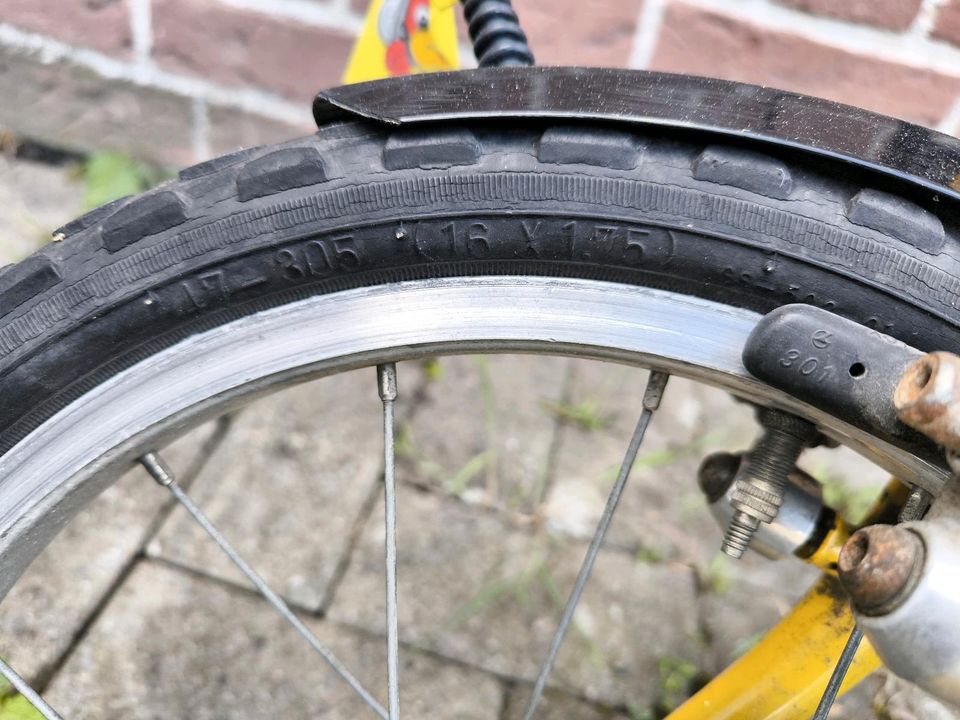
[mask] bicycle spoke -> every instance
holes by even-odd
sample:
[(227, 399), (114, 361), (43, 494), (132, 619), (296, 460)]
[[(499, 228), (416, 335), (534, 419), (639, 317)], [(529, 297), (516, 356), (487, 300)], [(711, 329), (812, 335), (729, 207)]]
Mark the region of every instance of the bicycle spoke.
[(629, 476), (653, 413), (659, 406), (669, 375), (661, 372), (651, 372), (643, 398), (643, 408), (626, 452), (615, 484), (608, 498), (607, 503), (582, 564), (545, 660), (540, 671), (524, 716), (524, 720), (532, 720), (540, 702), (549, 676), (574, 615), (576, 609), (595, 562)]
[(863, 638), (863, 634), (859, 627), (855, 626), (848, 639), (829, 681), (812, 720), (826, 720), (837, 697), (841, 686), (852, 663)]
[(395, 363), (377, 366), (378, 389), (383, 405), (385, 510), (385, 546), (387, 637), (388, 695), (389, 720), (400, 720), (399, 702), (398, 621), (397, 613), (396, 544), (396, 484), (395, 480), (394, 405), (397, 395), (397, 376)]
[(0, 658), (0, 673), (20, 695), (26, 698), (29, 703), (42, 715), (45, 720), (63, 720), (62, 716), (57, 712), (17, 673), (4, 661)]
[(357, 694), (382, 720), (389, 720), (386, 711), (349, 671), (341, 661), (326, 647), (289, 607), (284, 600), (273, 591), (262, 578), (238, 553), (187, 494), (177, 483), (173, 473), (156, 453), (149, 453), (140, 458), (140, 462), (158, 484), (167, 488), (176, 499), (272, 606)]
[[(853, 661), (863, 638), (863, 634), (860, 628), (855, 626), (850, 635), (818, 705), (817, 709), (811, 720), (826, 720), (839, 693), (840, 688)], [(920, 488), (913, 488), (898, 518), (899, 523), (921, 519), (929, 505), (930, 497), (928, 492)]]

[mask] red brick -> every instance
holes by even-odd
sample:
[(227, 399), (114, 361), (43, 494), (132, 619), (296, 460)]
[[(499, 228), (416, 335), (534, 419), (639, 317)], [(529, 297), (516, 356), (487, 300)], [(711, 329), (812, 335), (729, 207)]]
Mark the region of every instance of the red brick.
[(320, 89), (339, 83), (353, 42), (353, 37), (327, 29), (306, 26), (260, 13), (233, 8), (211, 0), (153, 0), (154, 58), (164, 68), (207, 78), (227, 85), (260, 88), (306, 102)]
[(131, 37), (128, 5), (126, 0), (4, 0), (0, 5), (0, 21), (31, 31), (46, 35), (73, 45), (88, 47), (113, 55), (127, 54), (132, 43)]
[(933, 126), (947, 113), (960, 87), (960, 79), (853, 53), (820, 44), (782, 32), (775, 32), (725, 16), (680, 4), (669, 7), (652, 64), (654, 69), (710, 76), (771, 86), (831, 99)]
[(212, 105), (209, 110), (209, 142), (212, 155), (217, 156), (243, 148), (272, 144), (303, 136), (315, 131), (316, 127), (310, 124), (298, 125), (291, 125), (239, 110)]
[(121, 81), (109, 80), (64, 61), (47, 64), (35, 55), (0, 48), (0, 124), (22, 136), (42, 141), (53, 146), (87, 151), (110, 149), (172, 165), (195, 163), (191, 142), (192, 116), (191, 101), (183, 97)]
[(960, 0), (952, 0), (948, 3), (940, 8), (936, 17), (934, 29), (932, 33), (934, 37), (945, 40), (956, 45), (960, 45)]
[(776, 0), (781, 4), (788, 5), (803, 11), (857, 23), (867, 24), (892, 30), (901, 31), (908, 29), (915, 18), (922, 4), (922, 0)]
[(544, 65), (625, 66), (628, 62), (638, 19), (643, 5), (643, 0), (524, 0), (513, 0), (513, 5), (529, 38), (530, 44), (538, 63)]

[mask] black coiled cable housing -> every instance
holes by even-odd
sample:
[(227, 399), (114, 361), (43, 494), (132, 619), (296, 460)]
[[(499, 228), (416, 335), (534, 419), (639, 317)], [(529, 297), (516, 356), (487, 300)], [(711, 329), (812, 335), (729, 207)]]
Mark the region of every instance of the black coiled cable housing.
[(534, 58), (516, 14), (511, 5), (510, 0), (462, 0), (464, 12), (479, 67), (529, 66), (534, 64)]

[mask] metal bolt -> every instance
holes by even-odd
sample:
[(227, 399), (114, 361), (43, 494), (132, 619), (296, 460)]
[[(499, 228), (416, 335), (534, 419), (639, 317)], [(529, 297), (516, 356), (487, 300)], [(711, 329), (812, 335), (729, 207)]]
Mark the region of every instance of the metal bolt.
[(724, 537), (722, 551), (732, 557), (741, 558), (762, 521), (768, 523), (776, 517), (783, 502), (787, 479), (802, 451), (817, 438), (817, 430), (810, 422), (777, 410), (762, 408), (758, 410), (758, 420), (764, 428), (764, 433), (748, 454), (737, 474), (731, 503), (735, 511)]
[(899, 526), (875, 525), (859, 530), (853, 534), (841, 550), (838, 562), (838, 574), (856, 609), (864, 615), (873, 616), (883, 615), (893, 610), (908, 596), (918, 580), (923, 564), (925, 552), (922, 541), (914, 532)]
[(901, 421), (914, 428), (949, 450), (960, 450), (960, 357), (948, 352), (934, 352), (919, 358), (907, 366), (894, 392), (894, 404)]

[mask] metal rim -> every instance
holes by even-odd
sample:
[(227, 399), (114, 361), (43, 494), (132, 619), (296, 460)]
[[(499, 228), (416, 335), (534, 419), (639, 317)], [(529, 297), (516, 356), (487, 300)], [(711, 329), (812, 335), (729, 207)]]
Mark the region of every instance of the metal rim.
[(377, 363), (455, 352), (539, 352), (619, 361), (686, 376), (798, 414), (818, 423), (825, 432), (907, 481), (936, 490), (945, 478), (940, 469), (752, 380), (740, 361), (741, 349), (760, 316), (752, 312), (672, 292), (595, 281), (533, 277), (481, 277), (415, 281), (370, 287), (310, 298), (255, 314), (189, 338), (123, 371), (54, 415), (0, 459), (0, 597), (7, 592), (28, 564), (76, 511), (117, 477), (138, 456), (209, 417), (258, 394), (313, 377)]

